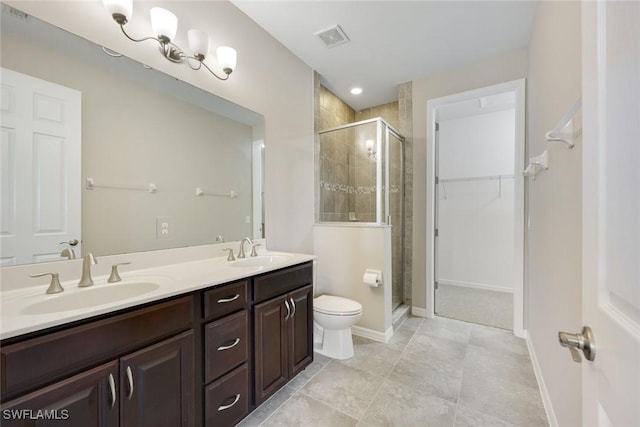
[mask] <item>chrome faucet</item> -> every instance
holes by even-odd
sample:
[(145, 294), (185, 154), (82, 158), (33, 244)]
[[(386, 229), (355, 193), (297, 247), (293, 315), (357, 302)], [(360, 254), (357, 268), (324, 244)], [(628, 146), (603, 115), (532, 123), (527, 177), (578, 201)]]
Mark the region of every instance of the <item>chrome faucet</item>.
[(97, 260), (92, 253), (89, 253), (83, 257), (82, 274), (81, 278), (78, 284), (79, 287), (88, 287), (93, 285), (94, 283), (91, 276), (91, 265), (97, 264)]
[(246, 237), (241, 241), (240, 246), (239, 252), (237, 256), (237, 258), (246, 258), (244, 246), (245, 242), (247, 242), (251, 245), (253, 245), (253, 241), (250, 238)]

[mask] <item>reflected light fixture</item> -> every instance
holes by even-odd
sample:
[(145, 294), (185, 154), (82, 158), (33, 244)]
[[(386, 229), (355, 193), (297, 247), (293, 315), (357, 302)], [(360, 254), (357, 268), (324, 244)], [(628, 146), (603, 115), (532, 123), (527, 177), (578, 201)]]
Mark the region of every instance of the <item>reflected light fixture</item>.
[(365, 148), (366, 146), (368, 156), (373, 160), (376, 160), (376, 152), (374, 149), (374, 140), (372, 139), (367, 139), (365, 142)]
[(193, 56), (187, 55), (182, 49), (172, 42), (177, 32), (178, 20), (176, 16), (168, 10), (158, 7), (151, 8), (150, 13), (151, 24), (154, 36), (136, 39), (127, 34), (124, 28), (125, 24), (132, 18), (133, 0), (103, 0), (103, 4), (114, 20), (120, 27), (124, 35), (130, 40), (136, 42), (142, 42), (148, 40), (154, 40), (159, 44), (161, 54), (170, 61), (176, 63), (186, 63), (194, 70), (199, 70), (204, 66), (212, 75), (221, 80), (227, 80), (235, 68), (237, 61), (237, 51), (229, 46), (221, 46), (217, 48), (216, 53), (219, 67), (223, 70), (224, 74), (223, 78), (217, 74), (204, 62), (209, 50), (209, 37), (206, 32), (198, 29), (192, 29), (187, 32), (189, 48), (193, 52)]

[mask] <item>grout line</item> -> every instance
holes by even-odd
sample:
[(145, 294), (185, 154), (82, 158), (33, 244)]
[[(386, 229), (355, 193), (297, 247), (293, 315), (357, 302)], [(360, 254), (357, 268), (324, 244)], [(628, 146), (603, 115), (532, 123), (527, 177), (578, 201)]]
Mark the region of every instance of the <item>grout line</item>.
[[(323, 365), (320, 370), (310, 377), (309, 380), (302, 385), (299, 390), (297, 390), (285, 384), (283, 388), (288, 387), (292, 389), (293, 393), (271, 412), (259, 425), (260, 426), (262, 425), (270, 418), (286, 403), (298, 393), (304, 394), (306, 396), (310, 397), (306, 393), (302, 393), (302, 388), (312, 379), (323, 370), (327, 366), (331, 363), (331, 359), (330, 361)], [(261, 406), (265, 404), (270, 400), (275, 397), (275, 394), (262, 404), (253, 410), (257, 410)], [(298, 375), (302, 374), (305, 371), (301, 371)]]
[[(358, 421), (363, 421), (364, 417), (366, 416), (374, 402), (380, 393), (388, 379), (401, 359), (403, 354), (415, 336), (418, 328), (416, 328), (411, 337), (407, 343), (401, 351), (399, 356), (387, 374), (383, 379), (381, 385), (374, 395), (366, 409), (365, 409), (363, 417)], [(420, 321), (420, 326), (422, 323)]]

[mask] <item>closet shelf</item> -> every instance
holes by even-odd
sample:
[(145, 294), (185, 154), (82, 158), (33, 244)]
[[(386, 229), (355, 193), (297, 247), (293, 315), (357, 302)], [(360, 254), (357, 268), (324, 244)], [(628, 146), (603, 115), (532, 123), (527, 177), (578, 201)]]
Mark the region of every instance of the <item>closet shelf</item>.
[(489, 181), (498, 181), (498, 197), (500, 198), (502, 194), (502, 181), (505, 179), (514, 179), (514, 175), (512, 174), (510, 175), (491, 175), (487, 176), (467, 177), (455, 178), (439, 179), (438, 177), (437, 183), (442, 185), (443, 199), (448, 200), (445, 184), (450, 183), (466, 182)]
[(575, 138), (576, 136), (573, 127), (573, 123), (576, 116), (582, 105), (582, 99), (580, 97), (570, 108), (560, 120), (556, 126), (550, 131), (546, 133), (546, 141), (558, 141), (564, 143), (571, 150), (575, 145)]
[(512, 175), (494, 175), (486, 176), (468, 177), (454, 178), (438, 179), (438, 183), (464, 182), (466, 182), (492, 180), (513, 179), (515, 175), (511, 174)]

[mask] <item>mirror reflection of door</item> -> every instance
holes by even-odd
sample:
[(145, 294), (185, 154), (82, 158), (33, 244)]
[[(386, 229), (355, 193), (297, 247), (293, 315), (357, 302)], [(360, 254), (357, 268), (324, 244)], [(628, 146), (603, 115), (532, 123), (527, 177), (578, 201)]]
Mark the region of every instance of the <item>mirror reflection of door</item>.
[(515, 205), (514, 201), (515, 115), (515, 92), (510, 92), (449, 104), (440, 108), (436, 138), (437, 202), (435, 215), (437, 232), (436, 245), (435, 274), (437, 285), (435, 305), (436, 313), (441, 316), (512, 330), (513, 326), (514, 276), (514, 231)]
[(0, 118), (2, 136), (0, 157), (1, 171), (0, 257), (3, 266), (66, 259), (60, 254), (65, 248), (79, 256), (81, 252), (80, 242), (74, 246), (60, 242), (81, 241), (81, 93), (72, 89), (2, 68), (2, 92)]

